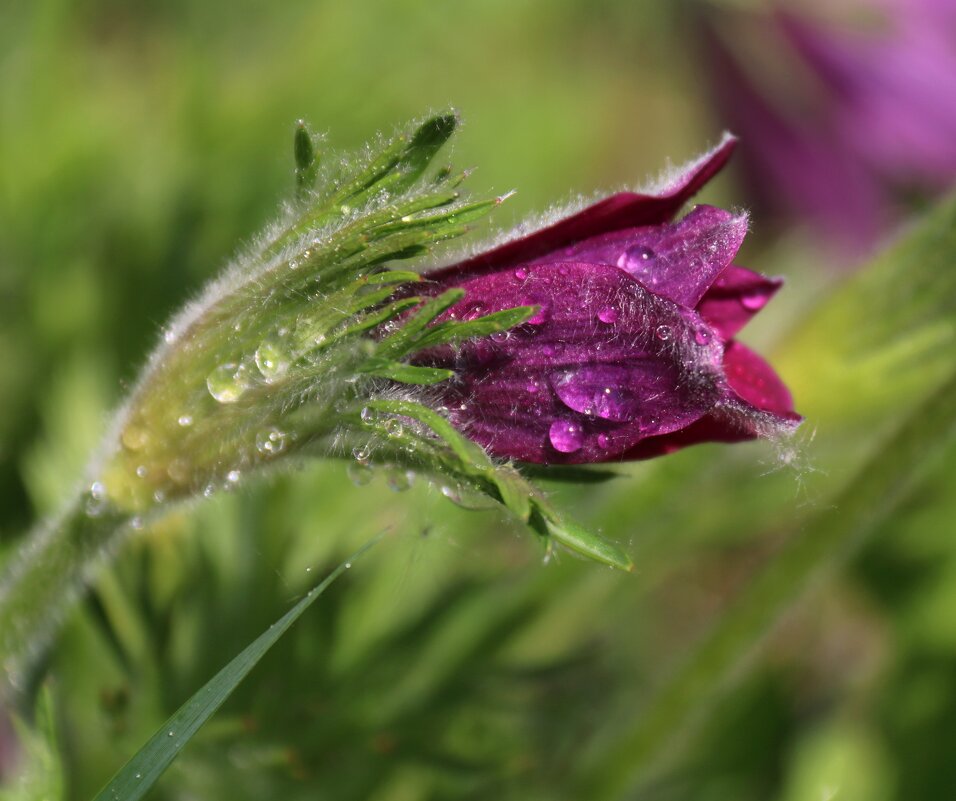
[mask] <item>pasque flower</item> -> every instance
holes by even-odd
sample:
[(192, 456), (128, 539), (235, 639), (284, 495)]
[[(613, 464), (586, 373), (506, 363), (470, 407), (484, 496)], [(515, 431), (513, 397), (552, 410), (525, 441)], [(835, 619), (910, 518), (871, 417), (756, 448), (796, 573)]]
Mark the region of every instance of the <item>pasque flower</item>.
[(748, 142), (743, 162), (752, 190), (767, 210), (800, 218), (852, 256), (868, 248), (889, 230), (910, 202), (944, 191), (956, 183), (956, 4), (934, 0), (841, 0), (816, 9), (773, 4), (759, 9), (700, 8), (703, 49), (721, 122), (739, 133)]
[(685, 169), (657, 194), (618, 193), (548, 226), (426, 276), (436, 292), (456, 288), (466, 291), (462, 300), (445, 312), (444, 319), (467, 319), (518, 306), (537, 306), (537, 313), (517, 328), (452, 348), (435, 349), (419, 361), (454, 370), (455, 378), (441, 385), (440, 400), (454, 424), (496, 456), (532, 463), (589, 463), (656, 456), (697, 442), (742, 440), (791, 429), (798, 421), (787, 387), (765, 361), (733, 337), (765, 305), (782, 283), (731, 263), (748, 229), (748, 216), (701, 204), (676, 221), (675, 214), (726, 162), (736, 142), (730, 136), (714, 150)]

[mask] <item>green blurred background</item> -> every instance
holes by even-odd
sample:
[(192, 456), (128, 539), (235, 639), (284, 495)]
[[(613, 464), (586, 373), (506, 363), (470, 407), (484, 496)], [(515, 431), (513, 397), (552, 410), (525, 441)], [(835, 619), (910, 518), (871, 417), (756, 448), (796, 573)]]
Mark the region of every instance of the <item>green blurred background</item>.
[[(462, 511), (424, 481), (394, 493), (384, 476), (355, 488), (340, 464), (318, 464), (175, 514), (127, 545), (69, 619), (51, 655), (47, 675), (66, 799), (88, 799), (173, 710), (350, 550), (383, 527), (392, 534), (286, 636), (161, 780), (156, 799), (598, 799), (603, 775), (628, 774), (626, 797), (654, 799), (915, 799), (948, 797), (956, 783), (956, 561), (953, 448), (851, 549), (839, 542), (802, 569), (812, 586), (772, 629), (751, 626), (708, 671), (697, 647), (757, 575), (834, 507), (833, 496), (865, 462), (895, 465), (883, 439), (952, 370), (952, 281), (892, 319), (858, 300), (890, 297), (894, 266), (883, 266), (866, 293), (838, 289), (845, 280), (811, 238), (796, 230), (780, 237), (757, 216), (739, 262), (789, 279), (787, 287), (743, 338), (766, 353), (773, 351), (808, 420), (795, 455), (767, 445), (708, 446), (622, 469), (623, 477), (603, 486), (552, 485), (556, 502), (631, 551), (639, 571), (626, 576), (565, 555), (544, 567), (538, 543), (495, 512)], [(39, 0), (0, 7), (0, 546), (7, 555), (31, 523), (69, 496), (109, 417), (168, 317), (273, 216), (292, 185), (291, 133), (297, 117), (328, 133), (330, 150), (356, 148), (376, 133), (431, 110), (456, 106), (466, 123), (447, 159), (478, 168), (469, 183), (478, 192), (520, 190), (492, 221), (501, 228), (577, 195), (632, 185), (705, 149), (722, 131), (680, 4), (564, 0), (232, 3)], [(707, 202), (747, 207), (748, 192), (731, 169), (705, 192)], [(671, 689), (683, 666), (697, 664), (699, 680)]]

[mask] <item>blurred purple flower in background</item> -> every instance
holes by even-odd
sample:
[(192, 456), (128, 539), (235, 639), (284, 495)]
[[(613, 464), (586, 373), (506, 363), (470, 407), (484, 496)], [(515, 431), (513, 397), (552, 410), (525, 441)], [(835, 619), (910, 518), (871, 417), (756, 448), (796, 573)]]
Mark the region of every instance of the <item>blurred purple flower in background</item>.
[(850, 256), (867, 252), (906, 211), (906, 205), (944, 191), (956, 183), (956, 4), (950, 0), (843, 0), (825, 7), (796, 9), (795, 4), (743, 11), (710, 4), (700, 16), (720, 122), (748, 141), (743, 163), (753, 190), (765, 207), (800, 217)]
[(440, 319), (468, 319), (517, 306), (538, 306), (538, 312), (517, 329), (426, 354), (421, 361), (456, 371), (456, 378), (442, 385), (440, 401), (455, 424), (496, 456), (536, 463), (586, 463), (653, 457), (697, 442), (742, 440), (789, 430), (798, 422), (789, 392), (766, 361), (733, 339), (736, 333), (765, 305), (781, 283), (731, 264), (746, 233), (748, 216), (699, 205), (675, 223), (674, 214), (726, 163), (735, 143), (730, 139), (685, 170), (656, 195), (623, 193), (611, 196), (549, 226), (427, 276), (435, 292), (462, 287), (467, 295)]

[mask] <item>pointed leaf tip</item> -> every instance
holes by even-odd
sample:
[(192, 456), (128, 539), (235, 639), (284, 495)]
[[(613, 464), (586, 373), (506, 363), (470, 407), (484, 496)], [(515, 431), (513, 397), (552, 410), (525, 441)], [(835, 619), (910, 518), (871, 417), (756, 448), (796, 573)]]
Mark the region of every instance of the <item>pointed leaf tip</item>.
[(311, 133), (306, 122), (301, 119), (296, 122), (293, 145), (293, 151), (295, 166), (296, 187), (300, 195), (309, 189), (314, 185), (317, 173), (318, 162)]

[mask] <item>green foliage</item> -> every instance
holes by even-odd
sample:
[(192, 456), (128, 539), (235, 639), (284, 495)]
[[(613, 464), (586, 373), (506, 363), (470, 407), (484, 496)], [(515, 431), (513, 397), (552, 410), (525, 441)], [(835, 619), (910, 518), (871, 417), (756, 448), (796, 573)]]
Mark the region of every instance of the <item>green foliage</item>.
[(97, 795), (95, 801), (135, 800), (143, 797), (202, 726), (209, 720), (268, 651), (289, 628), (315, 601), (337, 579), (376, 542), (377, 538), (361, 548), (335, 569), (281, 618), (274, 623), (225, 666), (167, 720), (151, 738)]
[[(782, 243), (756, 206), (743, 264), (788, 276), (788, 284), (744, 337), (773, 354), (807, 419), (802, 440), (780, 455), (761, 445), (702, 447), (649, 463), (616, 467), (616, 481), (548, 484), (556, 504), (629, 550), (638, 568), (634, 577), (563, 557), (543, 568), (512, 515), (461, 510), (430, 485), (387, 467), (370, 467), (353, 486), (341, 464), (318, 465), (253, 484), (145, 527), (69, 618), (47, 665), (64, 797), (86, 801), (179, 706), (357, 545), (358, 530), (391, 526), (399, 536), (374, 552), (286, 635), (180, 756), (153, 792), (154, 798), (517, 799), (582, 798), (581, 773), (637, 727), (687, 673), (768, 559), (809, 536), (817, 567), (787, 579), (784, 621), (768, 628), (769, 608), (701, 678), (641, 768), (639, 796), (675, 801), (840, 798), (945, 799), (956, 782), (950, 742), (956, 722), (956, 538), (956, 454), (931, 441), (938, 456), (906, 498), (880, 498), (870, 532), (838, 557), (811, 534), (857, 477), (902, 469), (894, 437), (948, 379), (952, 348), (954, 252), (951, 211), (937, 210), (919, 248), (903, 245), (849, 277), (835, 277), (829, 256), (792, 231)], [(470, 120), (456, 144), (455, 162), (481, 168), (471, 179), (494, 191), (521, 189), (493, 218), (501, 227), (558, 199), (633, 182), (717, 138), (720, 122), (704, 120), (708, 99), (672, 16), (678, 4), (584, 3), (538, 0), (453, 4), (318, 4), (178, 3), (141, 7), (97, 1), (8, 4), (0, 14), (4, 114), (0, 114), (0, 358), (1, 554), (10, 554), (22, 529), (72, 491), (80, 461), (156, 339), (158, 326), (214, 273), (242, 236), (269, 220), (290, 184), (286, 125), (303, 112), (345, 148), (424, 108), (456, 103)], [(462, 173), (439, 165), (430, 180), (436, 203), (453, 203)], [(702, 201), (754, 205), (728, 172)], [(823, 531), (846, 543), (836, 509)], [(447, 492), (465, 506), (480, 500), (451, 485)], [(335, 174), (339, 163), (324, 155), (316, 173)], [(414, 255), (413, 244), (395, 235), (388, 246)]]

